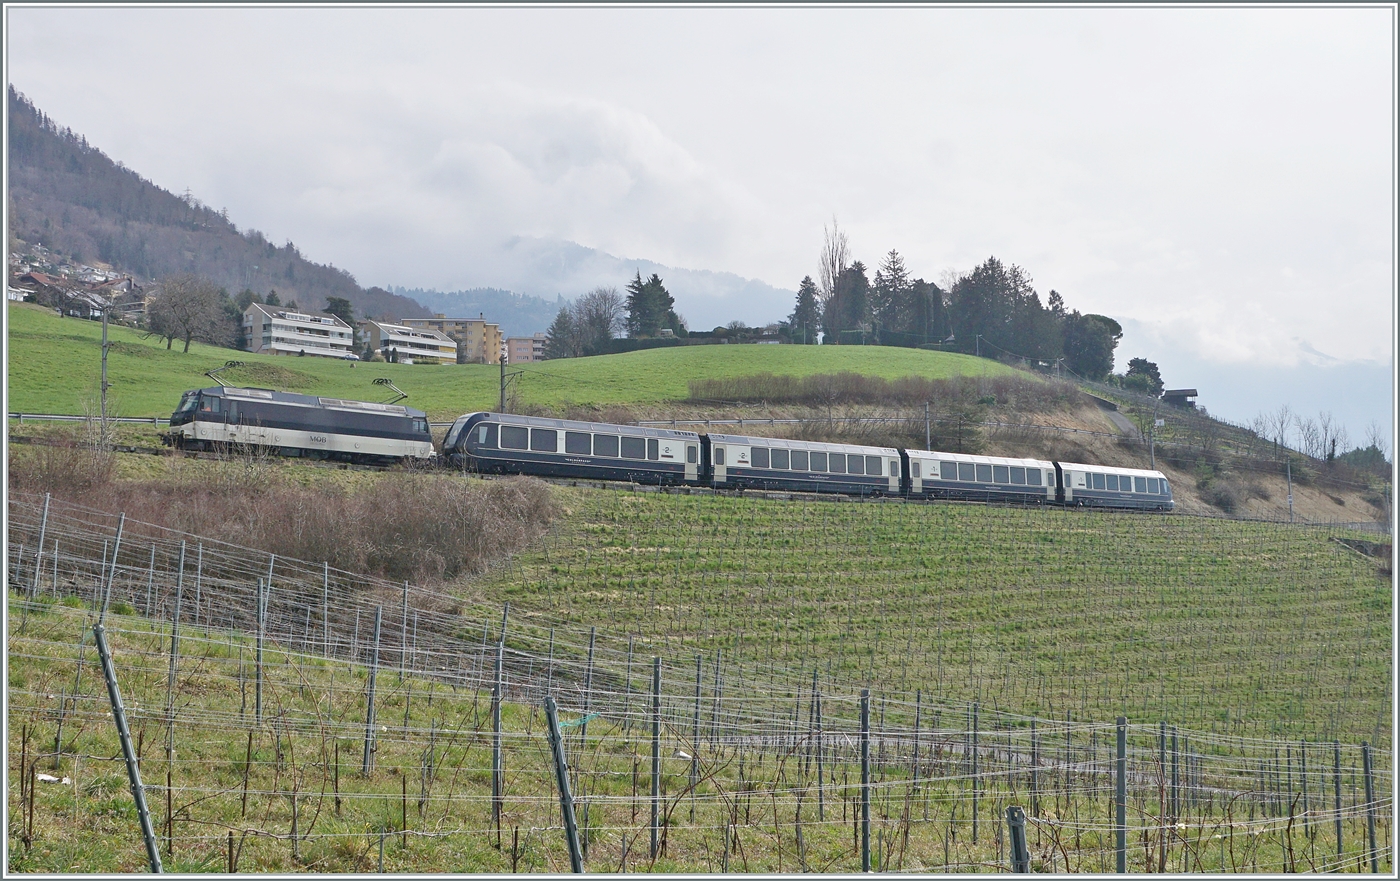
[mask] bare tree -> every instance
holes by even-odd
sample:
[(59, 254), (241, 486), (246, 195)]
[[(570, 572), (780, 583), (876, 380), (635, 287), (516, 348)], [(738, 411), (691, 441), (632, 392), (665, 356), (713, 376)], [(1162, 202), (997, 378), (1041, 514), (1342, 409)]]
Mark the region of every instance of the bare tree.
[(175, 338), (183, 339), (186, 354), (193, 339), (214, 343), (227, 343), (228, 332), (220, 299), (220, 290), (212, 281), (190, 274), (182, 274), (163, 279), (160, 291), (147, 308), (147, 325), (150, 333), (165, 338), (170, 349)]
[(584, 354), (597, 354), (602, 352), (607, 343), (618, 335), (623, 329), (625, 312), (625, 302), (615, 287), (597, 287), (577, 300), (571, 311), (579, 345)]
[(1388, 458), (1390, 451), (1390, 435), (1385, 427), (1373, 420), (1367, 425), (1365, 437), (1369, 446), (1377, 449), (1384, 457)]
[(1267, 416), (1269, 420), (1268, 424), (1269, 438), (1281, 447), (1287, 447), (1287, 441), (1289, 430), (1293, 427), (1294, 417), (1290, 407), (1284, 403), (1276, 412)]
[(850, 253), (847, 235), (839, 229), (835, 215), (831, 226), (828, 230), (824, 225), (824, 243), (820, 258), (820, 294), (823, 308), (835, 292), (837, 281), (850, 264)]
[(1316, 421), (1309, 417), (1297, 416), (1294, 421), (1298, 442), (1298, 451), (1311, 458), (1317, 459), (1322, 457), (1321, 429)]

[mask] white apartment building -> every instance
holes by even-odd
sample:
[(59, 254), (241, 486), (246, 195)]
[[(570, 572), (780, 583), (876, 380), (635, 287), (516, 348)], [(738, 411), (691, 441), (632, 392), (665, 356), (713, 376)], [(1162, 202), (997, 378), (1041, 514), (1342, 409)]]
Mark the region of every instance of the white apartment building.
[(311, 313), (284, 309), (254, 302), (245, 310), (243, 327), (248, 349), (252, 353), (283, 355), (308, 355), (338, 358), (354, 358), (354, 331), (348, 324), (334, 316), (323, 313)]
[(362, 338), (368, 347), (384, 356), (386, 360), (394, 360), (398, 363), (414, 363), (455, 364), (457, 360), (458, 343), (445, 334), (431, 329), (369, 320), (360, 323)]

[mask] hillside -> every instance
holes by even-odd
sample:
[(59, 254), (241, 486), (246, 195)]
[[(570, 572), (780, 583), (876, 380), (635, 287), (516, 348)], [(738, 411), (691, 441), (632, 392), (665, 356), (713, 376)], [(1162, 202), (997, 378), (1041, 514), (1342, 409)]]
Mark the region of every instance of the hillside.
[(295, 300), (304, 308), (321, 308), (329, 295), (348, 299), (361, 316), (423, 317), (432, 314), (415, 301), (378, 288), (365, 289), (345, 270), (307, 260), (290, 241), (277, 246), (253, 228), (241, 231), (225, 213), (205, 205), (189, 194), (177, 197), (107, 156), (81, 135), (56, 124), (11, 86), (8, 90), (10, 251), (22, 251), (24, 244), (40, 244), (79, 263), (105, 264), (145, 282), (180, 272), (193, 272), (212, 279), (233, 295), (246, 288), (263, 295), (275, 289), (283, 302)]

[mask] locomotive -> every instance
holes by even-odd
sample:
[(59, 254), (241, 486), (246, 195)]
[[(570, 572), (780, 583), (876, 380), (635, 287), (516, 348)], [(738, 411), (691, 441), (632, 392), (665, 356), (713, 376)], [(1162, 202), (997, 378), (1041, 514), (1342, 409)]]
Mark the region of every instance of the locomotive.
[(432, 461), (436, 458), (426, 413), (399, 405), (303, 395), (262, 389), (218, 386), (186, 391), (170, 420), (170, 431), (161, 437), (168, 444), (182, 449), (205, 450), (244, 447), (266, 448), (282, 455), (370, 464), (389, 464), (407, 460)]
[(695, 432), (483, 412), (463, 415), (453, 422), (442, 445), (442, 458), (454, 468), (487, 473), (508, 473), (731, 489), (837, 493), (864, 497), (881, 496), (1160, 511), (1175, 508), (1170, 484), (1162, 472), (1064, 462), (957, 454), (932, 451)]

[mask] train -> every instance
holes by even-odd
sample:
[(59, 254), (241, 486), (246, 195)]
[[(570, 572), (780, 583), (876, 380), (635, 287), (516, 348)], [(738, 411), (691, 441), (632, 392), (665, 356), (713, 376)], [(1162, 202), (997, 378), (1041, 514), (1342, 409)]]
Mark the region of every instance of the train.
[(380, 403), (304, 395), (256, 388), (217, 386), (186, 391), (170, 420), (170, 431), (162, 435), (164, 442), (179, 449), (206, 450), (237, 448), (261, 448), (288, 456), (376, 465), (413, 461), (432, 464), (437, 458), (426, 413), (394, 403)]
[(442, 458), (450, 467), (482, 473), (520, 474), (706, 488), (828, 493), (867, 497), (881, 496), (1168, 512), (1175, 508), (1167, 476), (1157, 471), (1021, 458), (992, 457), (920, 450), (709, 433), (484, 412), (463, 414), (451, 424), (442, 446)]

